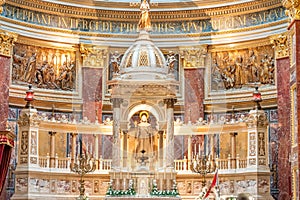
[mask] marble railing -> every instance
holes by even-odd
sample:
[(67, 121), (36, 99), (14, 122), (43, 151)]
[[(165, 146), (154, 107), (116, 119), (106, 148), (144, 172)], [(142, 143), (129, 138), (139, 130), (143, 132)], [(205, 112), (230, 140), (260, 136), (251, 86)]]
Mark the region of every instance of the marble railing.
[[(216, 161), (216, 166), (217, 166), (219, 170), (229, 170), (235, 168), (231, 166), (233, 166), (233, 162), (235, 162), (236, 169), (242, 169), (247, 167), (247, 159), (241, 159), (238, 157), (234, 160), (229, 157), (225, 159), (221, 159), (217, 158)], [(111, 170), (112, 163), (112, 159), (103, 159), (101, 155), (100, 158), (96, 160), (96, 171), (98, 171), (107, 172)], [(190, 161), (187, 160), (189, 159), (183, 158), (185, 159), (174, 160), (174, 166), (176, 171), (179, 172), (186, 172), (190, 171)], [(55, 165), (53, 168), (70, 170), (71, 158), (69, 157), (63, 158), (59, 158), (56, 154), (55, 159)], [(39, 156), (39, 166), (42, 168), (50, 168), (50, 156), (48, 155), (46, 156)]]
[[(107, 172), (111, 170), (111, 166), (112, 160), (110, 159), (103, 159), (101, 155), (100, 158), (95, 160), (96, 162), (96, 171), (102, 171)], [(69, 157), (63, 158), (59, 158), (56, 154), (55, 158), (55, 162), (54, 160), (55, 166), (52, 168), (61, 169), (70, 170), (71, 160), (71, 158)], [(40, 168), (50, 168), (50, 156), (48, 155), (46, 156), (39, 156), (39, 160), (38, 164)]]

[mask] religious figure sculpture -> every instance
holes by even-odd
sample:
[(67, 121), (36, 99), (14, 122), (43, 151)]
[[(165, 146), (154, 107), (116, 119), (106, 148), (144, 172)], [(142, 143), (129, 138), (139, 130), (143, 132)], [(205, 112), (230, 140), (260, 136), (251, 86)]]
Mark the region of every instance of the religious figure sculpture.
[(137, 126), (137, 130), (135, 135), (136, 141), (136, 146), (135, 151), (136, 155), (138, 155), (143, 151), (147, 154), (151, 153), (153, 150), (153, 138), (152, 140), (153, 135), (153, 131), (151, 125), (147, 120), (148, 120), (149, 116), (148, 112), (144, 111), (140, 113), (140, 122)]
[(143, 1), (140, 6), (141, 14), (140, 19), (138, 25), (140, 29), (140, 30), (144, 30), (149, 31), (151, 30), (151, 23), (149, 14), (150, 8), (150, 6), (147, 0), (143, 0)]

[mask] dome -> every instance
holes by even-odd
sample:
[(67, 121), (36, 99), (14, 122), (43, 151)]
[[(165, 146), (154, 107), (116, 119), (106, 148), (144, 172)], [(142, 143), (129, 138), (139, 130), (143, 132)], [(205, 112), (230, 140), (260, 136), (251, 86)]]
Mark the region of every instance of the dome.
[(152, 75), (158, 76), (161, 78), (168, 74), (168, 67), (164, 56), (162, 52), (154, 44), (149, 37), (149, 33), (145, 31), (141, 31), (137, 40), (128, 48), (123, 57), (120, 66), (120, 72), (121, 76), (124, 75), (131, 75), (131, 79), (135, 75), (147, 75), (145, 74)]

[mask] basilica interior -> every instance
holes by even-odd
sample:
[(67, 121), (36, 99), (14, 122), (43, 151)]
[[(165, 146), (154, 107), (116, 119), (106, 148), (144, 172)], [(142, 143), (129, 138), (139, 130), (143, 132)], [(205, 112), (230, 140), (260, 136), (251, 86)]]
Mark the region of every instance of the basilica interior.
[(0, 199), (7, 200), (89, 200), (128, 200), (133, 199), (208, 200), (300, 200), (300, 194), (298, 121), (300, 120), (298, 103), (300, 76), (297, 69), (300, 64), (300, 2), (295, 0), (82, 0), (0, 0), (0, 92), (1, 96), (0, 111)]

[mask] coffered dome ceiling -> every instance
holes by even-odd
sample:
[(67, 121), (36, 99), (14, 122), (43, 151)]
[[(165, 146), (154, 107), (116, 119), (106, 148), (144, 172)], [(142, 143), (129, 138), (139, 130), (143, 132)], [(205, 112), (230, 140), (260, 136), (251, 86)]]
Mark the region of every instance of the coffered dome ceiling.
[[(150, 2), (153, 6), (152, 10), (153, 9), (158, 10), (167, 8), (173, 10), (191, 9), (204, 8), (213, 8), (240, 4), (248, 2), (255, 2), (255, 0), (222, 0), (224, 1), (216, 0), (150, 0)], [(82, 1), (74, 0), (45, 0), (43, 1), (48, 2), (55, 3), (65, 5), (70, 5), (74, 6), (91, 8), (92, 7), (98, 8), (105, 7), (109, 8), (116, 9), (126, 6), (133, 7), (141, 1), (137, 0), (80, 0)]]

